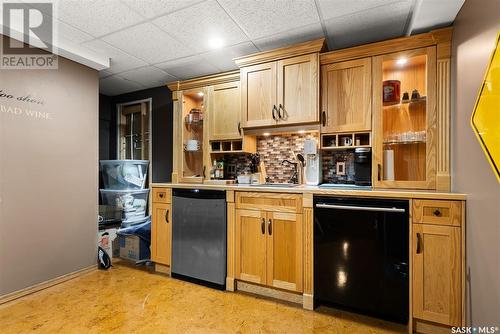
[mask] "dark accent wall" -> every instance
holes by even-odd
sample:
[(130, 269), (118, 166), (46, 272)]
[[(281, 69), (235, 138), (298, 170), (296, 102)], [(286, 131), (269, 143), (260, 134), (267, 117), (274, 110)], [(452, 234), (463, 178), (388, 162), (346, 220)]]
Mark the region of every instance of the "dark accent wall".
[(100, 101), (99, 119), (100, 134), (99, 157), (101, 160), (106, 159), (117, 159), (117, 138), (116, 127), (117, 121), (116, 106), (117, 104), (152, 98), (152, 127), (151, 131), (152, 141), (152, 155), (151, 159), (152, 167), (152, 182), (170, 182), (172, 170), (172, 141), (173, 107), (171, 91), (165, 85), (160, 87), (152, 88), (111, 97), (100, 94)]

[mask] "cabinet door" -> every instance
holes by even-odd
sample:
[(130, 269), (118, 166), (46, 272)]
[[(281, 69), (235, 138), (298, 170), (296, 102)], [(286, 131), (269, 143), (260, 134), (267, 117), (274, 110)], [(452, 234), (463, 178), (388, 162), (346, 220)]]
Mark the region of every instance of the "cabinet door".
[(366, 58), (325, 65), (321, 67), (322, 81), (322, 126), (321, 131), (325, 133), (351, 131), (364, 131), (371, 130), (371, 101), (372, 97), (371, 84), (371, 58)]
[[(436, 101), (436, 47), (429, 47), (373, 57), (373, 167), (373, 182), (375, 187), (419, 189), (436, 189), (437, 120)], [(404, 93), (408, 93), (408, 99), (404, 98)]]
[(461, 256), (460, 227), (419, 224), (413, 224), (413, 314), (415, 318), (453, 326), (461, 326)]
[(302, 276), (303, 272), (302, 265), (302, 216), (294, 213), (267, 212), (267, 225), (266, 227), (268, 236), (267, 241), (267, 285), (274, 287), (293, 291), (302, 292)]
[(266, 236), (265, 231), (266, 215), (264, 211), (242, 210), (236, 210), (236, 269), (235, 276), (237, 279), (260, 284), (266, 284)]
[(241, 138), (240, 122), (241, 118), (241, 111), (240, 82), (230, 82), (213, 86), (213, 90), (211, 99), (212, 105), (209, 116), (210, 130), (210, 140), (236, 139)]
[(277, 62), (277, 100), (279, 124), (288, 124), (317, 122), (319, 119), (319, 111), (318, 107), (319, 101), (319, 69), (318, 54), (310, 54), (281, 60)]
[(241, 105), (242, 109), (242, 122), (245, 127), (256, 127), (276, 124), (277, 115), (276, 98), (276, 62), (272, 62), (242, 68), (240, 72), (242, 101)]
[(155, 203), (153, 205), (152, 220), (151, 243), (151, 257), (154, 262), (170, 266), (171, 260), (171, 227), (172, 221), (171, 208), (171, 204)]

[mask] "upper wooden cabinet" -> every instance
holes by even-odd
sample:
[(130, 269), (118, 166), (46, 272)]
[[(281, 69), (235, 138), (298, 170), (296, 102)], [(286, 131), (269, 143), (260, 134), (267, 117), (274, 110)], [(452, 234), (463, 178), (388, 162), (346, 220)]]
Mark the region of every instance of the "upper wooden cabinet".
[[(377, 56), (373, 58), (373, 169), (373, 182), (376, 187), (417, 189), (436, 189), (436, 177), (437, 169), (436, 158), (438, 148), (437, 144), (436, 73), (436, 46)], [(392, 87), (383, 87), (388, 80), (399, 85), (401, 98), (394, 102), (384, 101), (384, 91)]]
[(371, 130), (372, 118), (371, 102), (372, 94), (371, 66), (372, 58), (365, 58), (323, 65), (321, 68), (322, 111), (321, 116), (321, 132), (326, 133), (360, 131), (367, 131)]
[(316, 122), (319, 120), (318, 106), (319, 100), (319, 69), (318, 54), (310, 54), (281, 60), (277, 62), (277, 88), (278, 124), (292, 124)]
[(313, 41), (244, 57), (237, 58), (236, 63), (240, 66), (242, 113), (242, 123), (244, 128), (260, 127), (280, 125), (291, 125), (305, 123), (314, 123), (319, 121), (319, 51), (324, 47), (324, 39)]
[(276, 62), (260, 64), (243, 68), (240, 73), (241, 83), (242, 88), (241, 93), (242, 121), (244, 127), (257, 127), (275, 125), (277, 120), (277, 113), (276, 98), (277, 94), (276, 85)]
[(209, 140), (215, 140), (236, 139), (241, 138), (241, 123), (240, 125), (241, 116), (240, 81), (235, 81), (211, 86), (211, 104), (209, 119), (210, 128), (209, 135)]

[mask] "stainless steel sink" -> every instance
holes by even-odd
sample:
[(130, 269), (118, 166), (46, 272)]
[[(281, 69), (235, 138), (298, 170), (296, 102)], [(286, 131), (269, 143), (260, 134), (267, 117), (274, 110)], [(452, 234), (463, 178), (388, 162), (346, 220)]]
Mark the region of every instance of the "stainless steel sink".
[(263, 184), (251, 184), (251, 186), (270, 187), (287, 188), (291, 188), (299, 186), (298, 184), (288, 183), (265, 183)]

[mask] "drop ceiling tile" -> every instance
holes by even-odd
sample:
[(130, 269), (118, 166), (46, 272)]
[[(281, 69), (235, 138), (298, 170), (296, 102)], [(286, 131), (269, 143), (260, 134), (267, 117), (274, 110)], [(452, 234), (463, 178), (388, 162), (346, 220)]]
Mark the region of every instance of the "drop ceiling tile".
[(251, 0), (241, 0), (237, 1), (231, 0), (218, 0), (223, 7), (244, 30), (252, 40), (275, 34), (299, 27), (308, 25), (319, 22), (319, 18), (316, 6), (314, 0), (279, 1), (275, 0), (263, 0), (259, 1)]
[(198, 56), (193, 56), (179, 59), (155, 65), (156, 67), (160, 68), (181, 80), (188, 79), (195, 77), (211, 74), (218, 73), (219, 71), (216, 67), (208, 62), (203, 57), (196, 55)]
[(146, 66), (148, 64), (142, 60), (128, 54), (116, 48), (101, 40), (95, 40), (83, 43), (82, 46), (88, 49), (93, 52), (103, 55), (110, 58), (110, 67), (108, 71), (115, 74), (118, 73), (135, 68)]
[(78, 29), (59, 20), (55, 20), (54, 24), (55, 26), (55, 33), (54, 37), (55, 41), (59, 41), (70, 42), (73, 44), (78, 44), (94, 39), (94, 37), (89, 34)]
[(166, 84), (168, 82), (177, 80), (177, 78), (156, 67), (152, 66), (148, 66), (120, 73), (120, 77), (124, 79), (133, 81), (138, 83), (146, 87), (154, 87)]
[(217, 67), (221, 71), (228, 71), (233, 70), (238, 68), (232, 59), (234, 58), (259, 52), (259, 49), (256, 48), (252, 42), (245, 42), (240, 44), (223, 48), (223, 49), (211, 51), (203, 54), (201, 56), (211, 64)]
[(102, 70), (98, 72), (99, 74), (99, 78), (102, 79), (110, 76), (114, 74), (113, 73), (107, 70)]
[[(215, 0), (210, 0), (194, 6), (166, 15), (154, 20), (153, 23), (155, 24), (198, 53), (206, 51), (210, 49), (209, 40), (212, 38), (220, 38), (227, 45), (232, 45), (249, 40), (243, 32), (226, 13)], [(193, 13), (201, 13), (194, 17)]]
[[(339, 17), (381, 6), (386, 5), (397, 2), (401, 2), (401, 0), (358, 0), (353, 1), (351, 0), (317, 0), (318, 6), (321, 13), (322, 19), (325, 20), (336, 17)], [(403, 2), (408, 0), (402, 0)]]
[(414, 19), (412, 33), (418, 33), (428, 31), (428, 30), (446, 26), (452, 23), (455, 19), (465, 0), (443, 0), (439, 1), (423, 0)]
[(322, 27), (320, 23), (316, 23), (308, 26), (298, 28), (285, 32), (254, 40), (254, 44), (261, 50), (264, 51), (304, 42), (325, 37), (323, 31)]
[(138, 90), (144, 89), (144, 87), (138, 83), (132, 81), (126, 80), (122, 78), (117, 75), (114, 75), (100, 80), (99, 89), (100, 93), (110, 96), (121, 94)]
[(327, 32), (329, 40), (328, 44), (330, 49), (338, 49), (402, 36), (405, 34), (405, 27), (409, 18), (412, 2), (403, 1), (386, 6), (379, 7), (350, 15), (343, 16), (339, 18), (333, 18), (324, 22)]
[(125, 4), (146, 18), (151, 18), (159, 16), (176, 11), (180, 9), (188, 7), (201, 1), (199, 0), (166, 0), (158, 1), (146, 0), (120, 0)]
[(116, 47), (138, 58), (142, 59), (151, 64), (158, 63), (186, 56), (194, 53), (171, 37), (159, 28), (148, 22), (121, 31), (104, 37), (103, 40)]
[(125, 5), (117, 1), (87, 0), (83, 1), (79, 0), (54, 0), (56, 18), (96, 37), (101, 36), (137, 23), (145, 19)]

